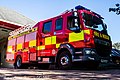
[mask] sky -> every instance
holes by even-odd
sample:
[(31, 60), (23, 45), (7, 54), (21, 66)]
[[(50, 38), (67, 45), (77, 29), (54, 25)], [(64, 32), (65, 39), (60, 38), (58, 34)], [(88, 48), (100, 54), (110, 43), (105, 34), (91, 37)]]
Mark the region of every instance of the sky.
[(99, 14), (104, 17), (104, 22), (107, 24), (108, 28), (107, 27), (108, 31), (108, 32), (110, 35), (113, 43), (120, 42), (120, 15), (117, 15), (113, 12), (109, 12), (109, 8), (113, 8), (116, 7), (115, 4), (118, 3), (120, 4), (120, 0), (0, 0), (0, 5), (1, 7), (5, 7), (15, 10), (15, 11), (20, 13), (21, 14), (22, 14), (27, 17), (37, 22), (53, 17), (54, 17), (61, 14), (62, 13), (67, 10), (73, 9), (75, 6), (80, 5), (84, 6), (89, 9)]

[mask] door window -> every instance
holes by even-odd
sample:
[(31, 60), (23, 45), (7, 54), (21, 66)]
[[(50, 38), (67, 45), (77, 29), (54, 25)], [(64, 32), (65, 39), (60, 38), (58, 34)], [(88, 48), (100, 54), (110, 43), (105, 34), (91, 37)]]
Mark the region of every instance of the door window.
[(58, 30), (62, 30), (62, 22), (63, 24), (62, 20), (63, 22), (62, 18), (58, 19), (56, 21), (56, 28), (54, 29)]
[(49, 21), (49, 22), (44, 23), (43, 29), (43, 33), (45, 33), (46, 34), (51, 32), (52, 22), (53, 21)]

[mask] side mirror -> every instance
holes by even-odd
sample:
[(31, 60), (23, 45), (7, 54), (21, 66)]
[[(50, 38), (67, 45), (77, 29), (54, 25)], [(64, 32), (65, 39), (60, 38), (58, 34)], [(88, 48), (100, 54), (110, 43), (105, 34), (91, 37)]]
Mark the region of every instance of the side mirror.
[(105, 29), (107, 29), (107, 25), (105, 23), (104, 25)]
[(70, 16), (68, 20), (68, 26), (69, 30), (73, 31), (74, 32), (80, 32), (80, 30), (79, 23), (80, 25), (79, 17), (78, 16), (74, 16), (78, 14), (73, 14), (75, 15)]

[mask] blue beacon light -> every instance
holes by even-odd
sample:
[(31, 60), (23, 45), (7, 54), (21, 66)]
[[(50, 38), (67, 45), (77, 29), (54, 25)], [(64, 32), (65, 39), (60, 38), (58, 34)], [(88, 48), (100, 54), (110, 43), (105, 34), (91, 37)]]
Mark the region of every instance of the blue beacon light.
[(90, 10), (80, 5), (76, 6), (75, 9), (79, 10), (84, 10), (82, 9), (86, 10), (90, 11)]

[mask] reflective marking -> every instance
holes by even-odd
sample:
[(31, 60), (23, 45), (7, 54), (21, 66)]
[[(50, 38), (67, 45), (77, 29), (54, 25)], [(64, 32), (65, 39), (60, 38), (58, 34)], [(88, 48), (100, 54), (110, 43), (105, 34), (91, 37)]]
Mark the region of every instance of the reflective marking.
[(52, 44), (56, 44), (56, 36), (52, 36)]
[(52, 43), (51, 38), (52, 37), (49, 37), (45, 38), (45, 45), (51, 45), (51, 41)]
[(38, 45), (37, 50), (44, 50), (45, 48), (45, 46), (39, 46)]
[(29, 47), (30, 47), (36, 46), (36, 40), (33, 40), (29, 42)]
[(84, 34), (82, 30), (80, 33), (70, 33), (69, 36), (69, 42), (72, 42), (77, 41), (84, 40)]
[(56, 48), (59, 48), (60, 44), (61, 43), (57, 44), (56, 43)]
[(84, 30), (84, 33), (89, 34), (90, 34), (90, 30)]
[(8, 46), (7, 48), (7, 52), (11, 52), (12, 50), (12, 46)]
[(29, 51), (29, 49), (24, 49), (23, 52), (25, 52)]
[(22, 42), (21, 44), (17, 44), (17, 50), (23, 49), (22, 48)]

